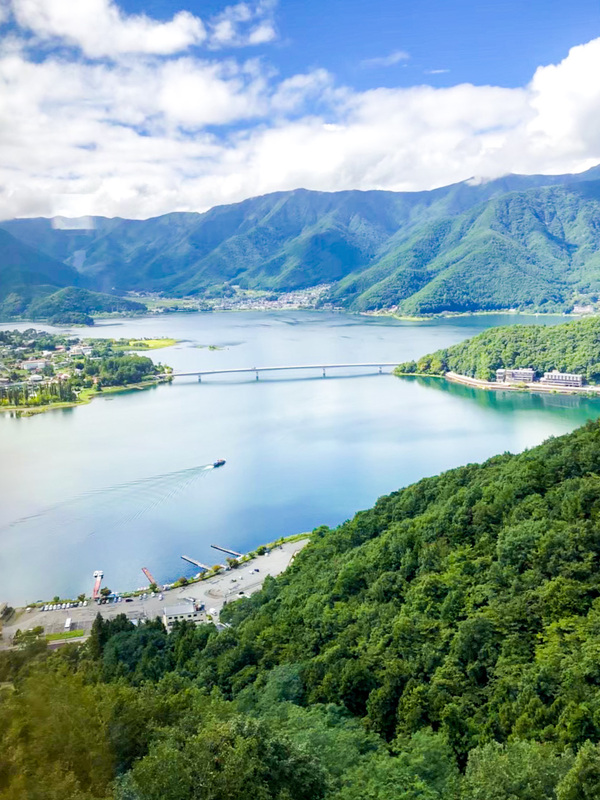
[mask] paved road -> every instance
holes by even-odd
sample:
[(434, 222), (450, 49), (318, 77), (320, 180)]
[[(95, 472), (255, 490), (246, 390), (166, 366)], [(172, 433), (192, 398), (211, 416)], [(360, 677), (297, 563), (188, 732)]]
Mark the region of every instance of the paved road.
[(47, 633), (63, 632), (66, 619), (70, 616), (73, 630), (82, 629), (88, 633), (97, 613), (108, 619), (124, 612), (131, 619), (152, 619), (163, 614), (164, 607), (176, 605), (188, 598), (193, 598), (196, 602), (205, 604), (207, 612), (214, 608), (219, 613), (225, 603), (237, 599), (241, 590), (247, 596), (261, 590), (266, 575), (277, 576), (285, 570), (295, 554), (309, 542), (308, 538), (278, 546), (267, 555), (259, 556), (235, 569), (198, 583), (164, 592), (162, 602), (159, 597), (135, 598), (129, 603), (124, 602), (97, 605), (89, 600), (87, 607), (45, 612), (38, 609), (28, 612), (21, 610), (9, 626), (5, 626), (2, 633), (4, 644), (8, 644), (17, 629), (24, 630), (42, 625)]

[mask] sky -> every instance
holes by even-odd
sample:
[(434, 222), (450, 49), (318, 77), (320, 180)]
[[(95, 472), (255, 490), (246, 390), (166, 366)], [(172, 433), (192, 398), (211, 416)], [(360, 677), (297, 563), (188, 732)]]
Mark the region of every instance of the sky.
[(0, 218), (90, 214), (143, 218), (174, 211), (198, 211), (274, 191), (304, 188), (325, 191), (350, 189), (423, 190), (463, 180), (486, 180), (510, 172), (552, 174), (578, 172), (600, 163), (600, 8), (599, 0), (497, 0), (344, 0), (257, 0), (227, 5), (213, 0), (0, 0)]

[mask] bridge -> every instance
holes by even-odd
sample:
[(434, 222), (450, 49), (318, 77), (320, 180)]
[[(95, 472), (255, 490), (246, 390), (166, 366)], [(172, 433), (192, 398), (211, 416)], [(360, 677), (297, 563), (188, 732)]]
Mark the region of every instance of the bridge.
[(201, 383), (202, 378), (215, 375), (255, 374), (257, 380), (259, 380), (259, 374), (263, 373), (294, 370), (295, 371), (303, 371), (322, 370), (322, 377), (327, 377), (327, 370), (363, 368), (378, 369), (379, 373), (383, 373), (384, 368), (392, 368), (396, 367), (398, 362), (381, 362), (349, 363), (320, 364), (298, 365), (285, 365), (269, 367), (252, 367), (209, 370), (203, 370), (183, 372), (172, 372), (172, 378), (196, 376)]

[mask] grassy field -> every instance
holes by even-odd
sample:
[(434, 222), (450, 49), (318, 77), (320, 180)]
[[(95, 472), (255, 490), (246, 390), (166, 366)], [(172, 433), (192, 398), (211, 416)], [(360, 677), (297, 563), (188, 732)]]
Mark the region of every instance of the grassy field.
[(77, 630), (63, 631), (58, 633), (46, 634), (45, 639), (50, 642), (59, 640), (75, 638), (81, 638), (86, 633), (82, 628)]
[(178, 343), (178, 340), (173, 338), (163, 337), (164, 338), (150, 339), (130, 340), (129, 344), (130, 346), (140, 350), (154, 350), (173, 346)]

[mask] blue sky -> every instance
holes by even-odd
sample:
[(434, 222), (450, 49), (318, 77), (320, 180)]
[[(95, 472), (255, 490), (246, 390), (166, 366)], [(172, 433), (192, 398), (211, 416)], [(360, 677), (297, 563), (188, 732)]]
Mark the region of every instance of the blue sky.
[(0, 0), (0, 216), (101, 214), (144, 217), (175, 210), (198, 210), (275, 190), (302, 187), (321, 190), (358, 189), (420, 190), (471, 178), (482, 180), (508, 172), (553, 173), (584, 170), (600, 161), (600, 5), (597, 0), (508, 2), (351, 0), (242, 0), (232, 3), (167, 0)]
[[(538, 66), (557, 62), (566, 56), (570, 48), (600, 35), (600, 3), (596, 0), (500, 0), (496, 2), (467, 0), (313, 0), (282, 0), (274, 16), (282, 38), (277, 49), (266, 47), (262, 50), (287, 77), (310, 67), (322, 67), (336, 74), (340, 80), (360, 89), (382, 86), (407, 86), (425, 82), (446, 86), (464, 82), (515, 87), (526, 84)], [(145, 13), (167, 20), (183, 7), (178, 0), (128, 0), (120, 5), (130, 13)], [(388, 56), (399, 51), (408, 52), (410, 59), (395, 66), (364, 69), (359, 66), (362, 61)], [(212, 2), (190, 2), (183, 6), (202, 18), (222, 10), (223, 3)], [(431, 74), (431, 70), (449, 70), (445, 73)]]

